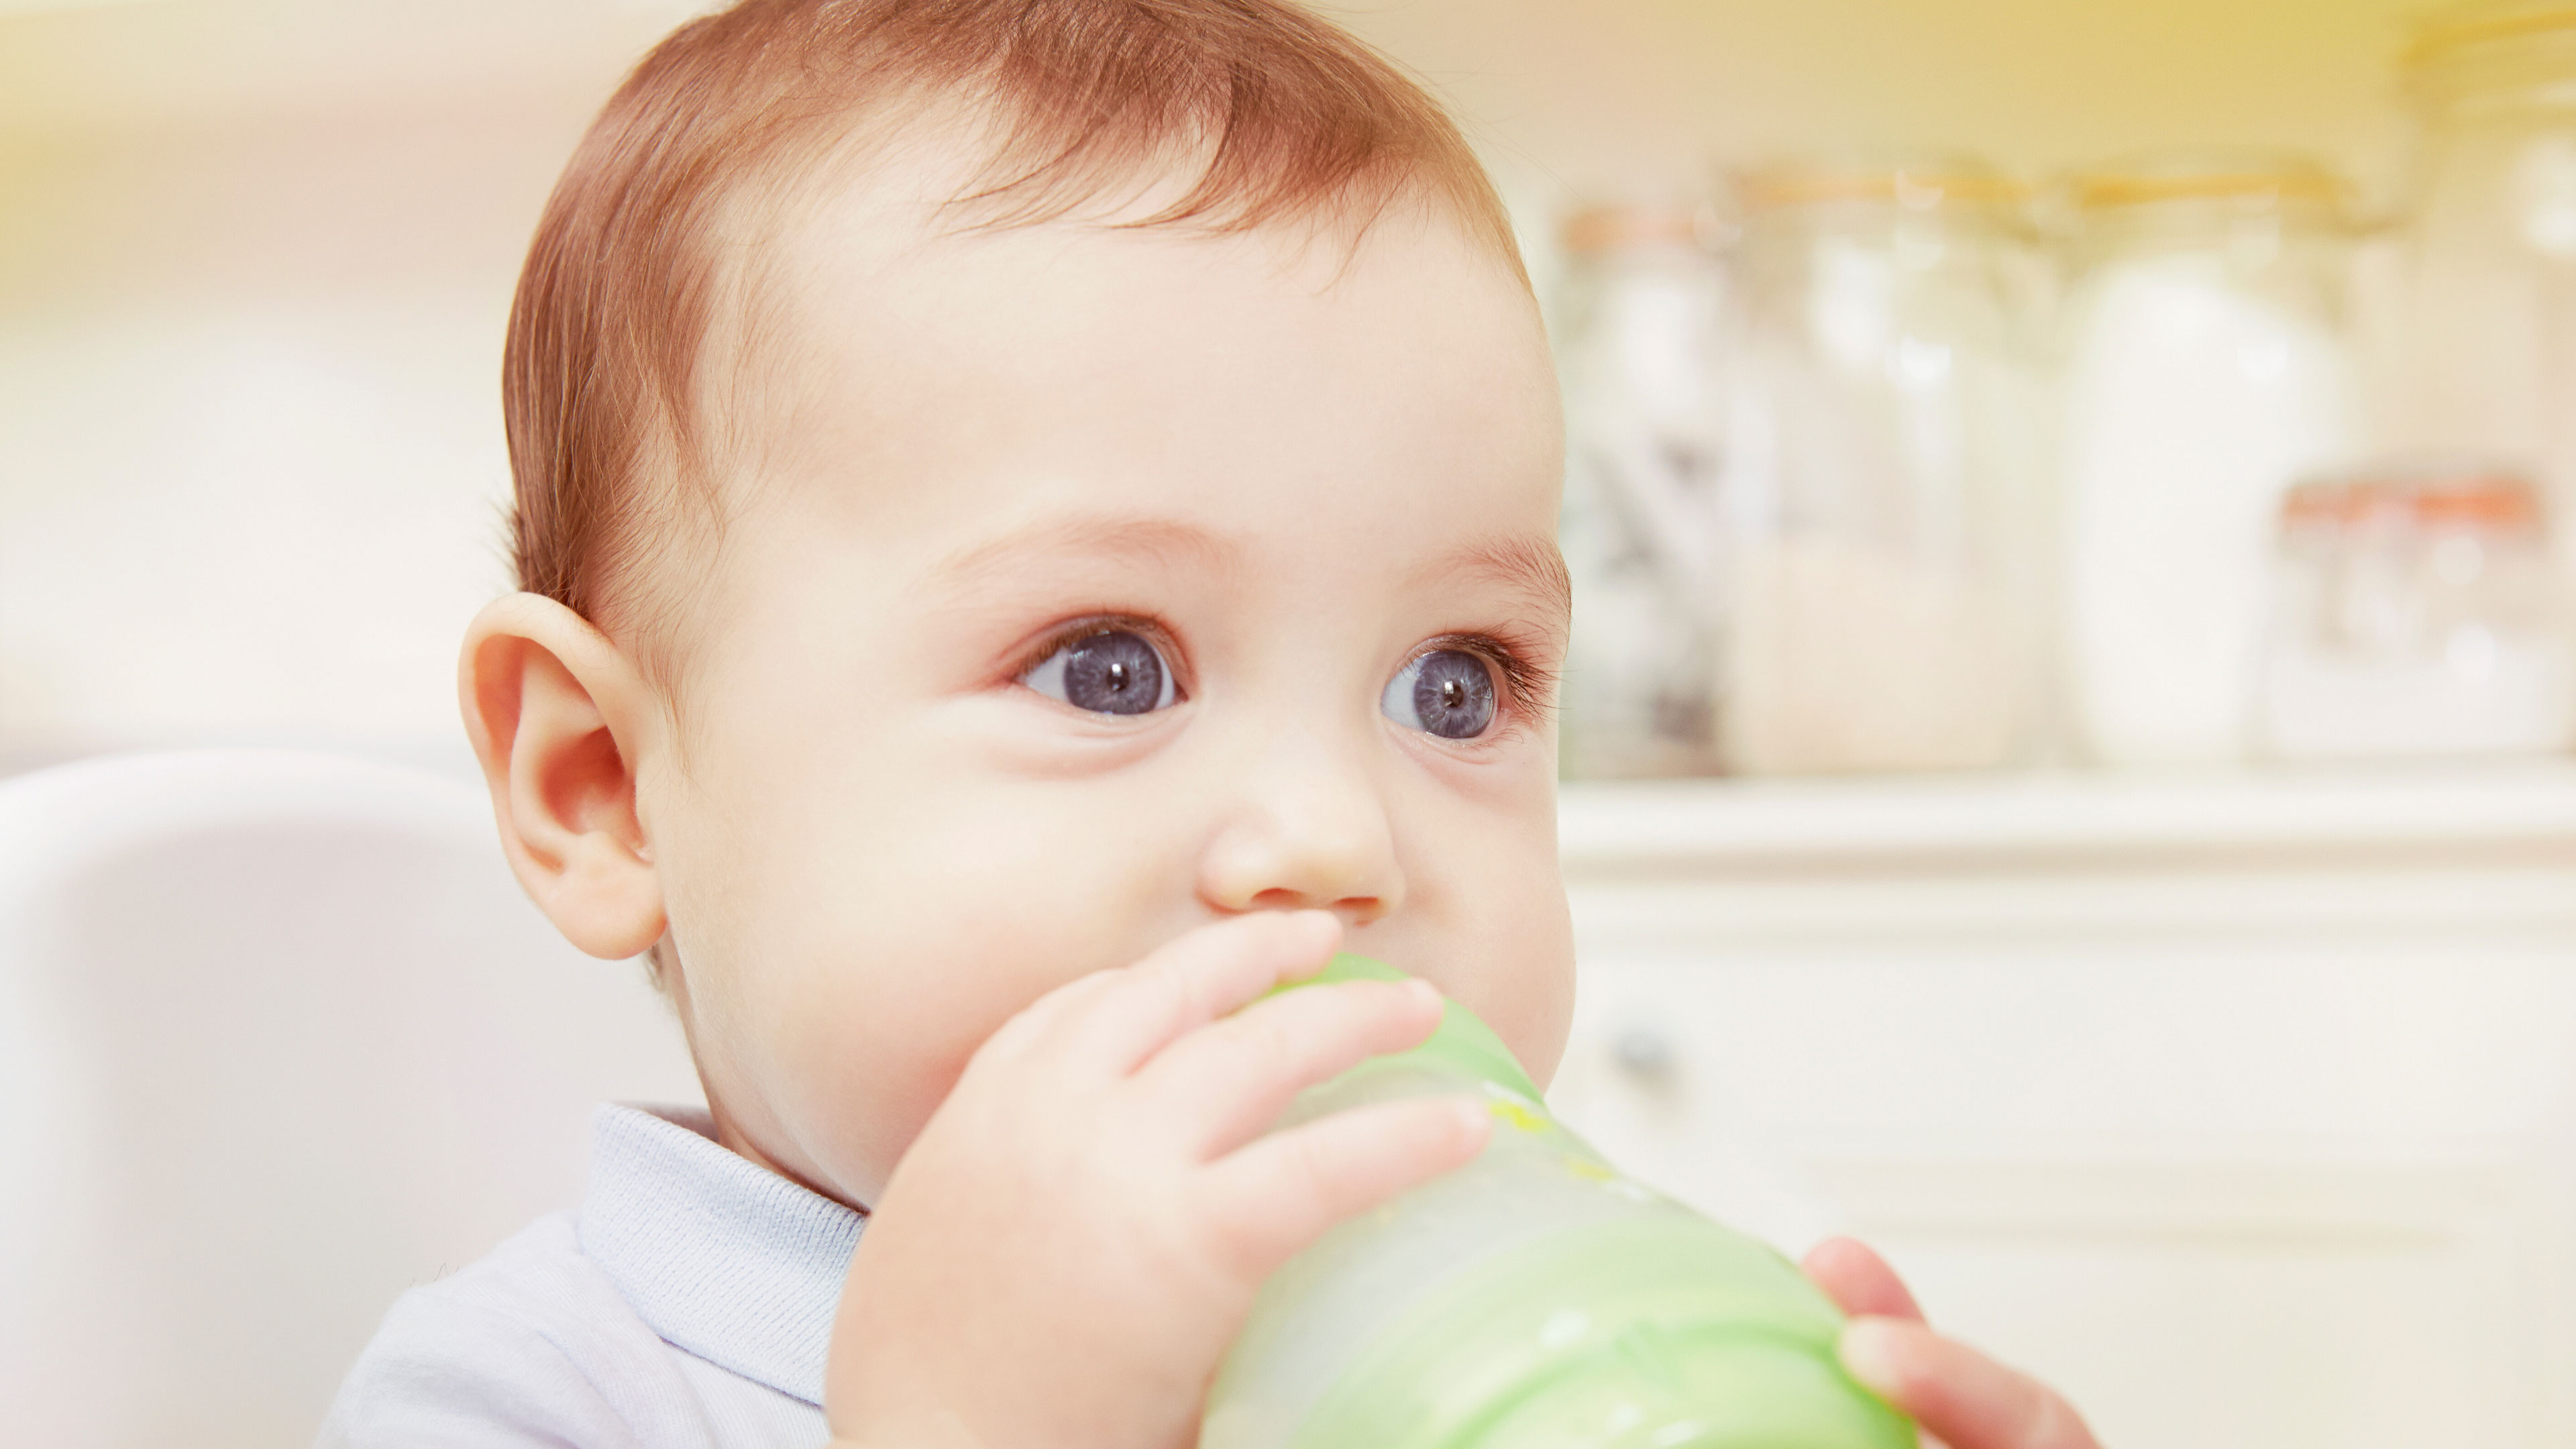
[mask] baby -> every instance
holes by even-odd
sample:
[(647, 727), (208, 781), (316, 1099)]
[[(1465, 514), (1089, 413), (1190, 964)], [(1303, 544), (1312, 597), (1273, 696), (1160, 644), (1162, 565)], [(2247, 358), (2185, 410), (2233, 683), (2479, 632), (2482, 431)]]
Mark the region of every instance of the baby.
[[(1175, 1447), (1192, 1441), (1206, 1384), (1264, 1276), (1333, 1223), (1470, 1159), (1487, 1119), (1463, 1101), (1405, 1101), (1263, 1135), (1301, 1087), (1429, 1033), (1445, 992), (1488, 1020), (1543, 1083), (1567, 1034), (1574, 966), (1554, 834), (1551, 684), (1566, 641), (1567, 581), (1554, 547), (1561, 437), (1546, 341), (1502, 210), (1464, 143), (1430, 98), (1359, 44), (1282, 0), (749, 0), (665, 40), (607, 106), (550, 202), (521, 282), (505, 366), (522, 585), (472, 624), (460, 665), (463, 707), (517, 876), (570, 941), (601, 958), (649, 953), (705, 1084), (706, 1115), (602, 1109), (587, 1200), (398, 1304), (344, 1386), (322, 1439), (352, 1445)], [(2091, 1440), (2053, 1394), (1923, 1329), (1895, 1278), (1861, 1247), (1830, 1244), (1810, 1267), (1855, 1312), (1850, 1366), (1960, 1449), (2083, 1449)], [(1262, 996), (1348, 945), (1419, 977)]]

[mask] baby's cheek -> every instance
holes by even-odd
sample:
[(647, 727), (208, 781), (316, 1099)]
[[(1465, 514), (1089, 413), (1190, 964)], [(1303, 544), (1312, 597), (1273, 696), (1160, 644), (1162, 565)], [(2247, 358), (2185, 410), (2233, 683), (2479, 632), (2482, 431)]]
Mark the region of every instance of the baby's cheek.
[(1555, 1072), (1570, 1032), (1576, 983), (1571, 921), (1551, 839), (1542, 851), (1521, 850), (1476, 863), (1492, 880), (1519, 882), (1513, 889), (1483, 894), (1474, 935), (1480, 969), (1474, 974), (1475, 998), (1467, 1002), (1504, 1040), (1542, 1088)]
[(1571, 1028), (1574, 981), (1570, 945), (1562, 951), (1536, 954), (1523, 963), (1510, 998), (1496, 1009), (1499, 1020), (1489, 1020), (1533, 1078), (1543, 1089), (1550, 1083), (1562, 1056)]
[(796, 1041), (798, 1095), (813, 1139), (831, 1142), (837, 1176), (879, 1187), (954, 1087), (985, 1040), (1065, 978), (1063, 931), (1041, 929), (1043, 918), (987, 906), (899, 932), (883, 929), (864, 945), (840, 949), (852, 963), (845, 979), (790, 1004), (780, 1025)]

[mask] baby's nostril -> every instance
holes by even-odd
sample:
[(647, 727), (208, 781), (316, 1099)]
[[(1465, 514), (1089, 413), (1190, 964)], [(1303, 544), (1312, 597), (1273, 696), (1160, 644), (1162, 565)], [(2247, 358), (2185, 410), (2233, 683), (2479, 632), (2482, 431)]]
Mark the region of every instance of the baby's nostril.
[(1347, 924), (1367, 924), (1384, 917), (1388, 908), (1385, 898), (1375, 896), (1345, 896), (1332, 901), (1327, 905), (1304, 892), (1285, 888), (1271, 888), (1256, 893), (1247, 904), (1249, 909), (1278, 909), (1283, 910), (1328, 909), (1343, 917)]

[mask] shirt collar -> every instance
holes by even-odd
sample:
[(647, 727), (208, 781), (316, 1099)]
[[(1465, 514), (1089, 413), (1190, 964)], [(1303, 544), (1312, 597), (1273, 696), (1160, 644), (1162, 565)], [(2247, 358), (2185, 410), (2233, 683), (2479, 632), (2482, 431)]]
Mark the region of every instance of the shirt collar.
[(578, 1225), (579, 1243), (658, 1336), (687, 1352), (794, 1398), (819, 1407), (831, 1332), (844, 1279), (865, 1221), (863, 1214), (754, 1164), (714, 1142), (711, 1119), (700, 1109), (604, 1104), (595, 1110), (593, 1162)]

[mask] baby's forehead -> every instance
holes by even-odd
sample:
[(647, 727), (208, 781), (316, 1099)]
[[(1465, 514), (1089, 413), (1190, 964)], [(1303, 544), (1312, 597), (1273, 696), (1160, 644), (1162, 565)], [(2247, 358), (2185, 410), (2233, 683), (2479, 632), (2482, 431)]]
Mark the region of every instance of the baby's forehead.
[[(937, 318), (903, 301), (934, 289), (1045, 269), (1052, 299), (1075, 307), (1144, 268), (1190, 267), (1194, 261), (1250, 251), (1264, 255), (1274, 276), (1257, 285), (1319, 292), (1333, 285), (1374, 233), (1438, 217), (1465, 237), (1475, 229), (1420, 186), (1407, 185), (1260, 214), (1231, 216), (1190, 211), (1209, 159), (1194, 149), (1128, 162), (1055, 189), (1043, 203), (1013, 201), (987, 128), (936, 103), (888, 134), (868, 129), (815, 156), (801, 173), (745, 188), (730, 200), (719, 246), (753, 342), (762, 328), (794, 323), (826, 287), (852, 298), (873, 294), (918, 331), (887, 338), (890, 343), (935, 336)], [(1488, 255), (1481, 265), (1509, 274), (1526, 293), (1516, 259)]]
[[(1139, 173), (1123, 181), (1095, 211), (1010, 225), (985, 223), (955, 204), (982, 164), (971, 135), (928, 133), (914, 144), (882, 149), (866, 167), (839, 165), (735, 224), (733, 305), (706, 338), (712, 405), (744, 443), (787, 446), (824, 412), (860, 410), (886, 431), (914, 427), (965, 388), (1001, 398), (1037, 376), (1050, 376), (1059, 394), (1097, 408), (1155, 409), (1171, 368), (1230, 359), (1278, 311), (1323, 307), (1352, 290), (1452, 296), (1457, 306), (1498, 313), (1513, 341), (1542, 345), (1525, 281), (1496, 261), (1463, 224), (1410, 194), (1364, 217), (1297, 215), (1230, 230), (1157, 219), (1195, 180), (1186, 166)], [(1277, 357), (1275, 384), (1284, 392), (1300, 383), (1297, 358)]]

